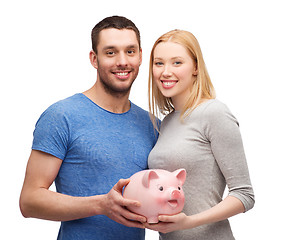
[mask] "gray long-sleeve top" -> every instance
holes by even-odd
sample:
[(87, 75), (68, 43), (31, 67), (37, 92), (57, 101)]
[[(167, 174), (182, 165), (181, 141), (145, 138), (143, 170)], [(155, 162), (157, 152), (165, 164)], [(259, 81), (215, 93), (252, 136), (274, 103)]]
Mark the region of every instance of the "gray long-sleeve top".
[[(192, 215), (208, 209), (219, 203), (222, 199), (225, 187), (228, 186), (229, 194), (239, 199), (243, 203), (246, 212), (254, 206), (254, 194), (250, 179), (241, 137), (237, 121), (226, 106), (218, 100), (211, 99), (198, 106), (182, 123), (180, 119), (180, 112), (175, 111), (165, 117), (161, 125), (159, 139), (149, 155), (148, 162), (149, 168), (154, 168), (165, 169), (171, 171), (181, 168), (185, 168), (187, 172), (187, 176), (186, 181), (183, 187), (186, 199), (183, 211), (186, 215)], [(174, 239), (205, 240), (209, 239), (218, 240), (230, 240), (234, 239), (228, 219), (220, 222), (203, 225), (196, 228), (164, 234), (160, 234), (160, 239), (170, 240)]]

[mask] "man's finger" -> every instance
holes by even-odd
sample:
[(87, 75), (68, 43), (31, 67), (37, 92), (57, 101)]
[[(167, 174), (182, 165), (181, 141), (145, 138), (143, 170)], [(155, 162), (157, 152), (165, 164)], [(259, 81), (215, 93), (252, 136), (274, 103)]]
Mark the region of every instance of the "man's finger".
[(113, 189), (118, 192), (121, 193), (122, 196), (122, 191), (125, 186), (128, 185), (129, 181), (130, 183), (130, 179), (121, 179), (114, 185)]

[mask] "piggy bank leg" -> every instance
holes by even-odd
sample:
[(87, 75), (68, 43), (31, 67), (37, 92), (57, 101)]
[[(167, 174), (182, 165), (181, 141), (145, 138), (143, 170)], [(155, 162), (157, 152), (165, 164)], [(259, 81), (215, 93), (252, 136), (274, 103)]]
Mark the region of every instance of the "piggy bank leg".
[(153, 217), (148, 217), (147, 220), (148, 223), (151, 224), (158, 223), (159, 222), (158, 217), (159, 216), (151, 216)]

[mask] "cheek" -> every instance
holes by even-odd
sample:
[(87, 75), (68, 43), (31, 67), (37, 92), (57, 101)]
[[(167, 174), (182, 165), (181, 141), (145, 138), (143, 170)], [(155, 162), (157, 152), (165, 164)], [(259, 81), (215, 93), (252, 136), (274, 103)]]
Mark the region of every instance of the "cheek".
[(182, 68), (182, 71), (177, 71), (177, 74), (175, 71), (175, 75), (177, 75), (177, 78), (183, 82), (184, 82), (184, 84), (188, 86), (192, 84), (193, 80), (194, 81), (192, 72), (191, 68)]
[(158, 205), (162, 205), (166, 203), (167, 202), (167, 198), (163, 195), (158, 194), (160, 195), (156, 196), (155, 200), (157, 204)]
[(191, 73), (190, 68), (184, 67), (185, 66), (181, 67), (175, 68), (173, 72), (174, 72), (174, 75), (176, 75), (178, 79), (179, 80), (183, 80), (189, 78), (187, 77), (191, 75)]
[(140, 67), (141, 63), (141, 58), (137, 57), (132, 57), (134, 58), (129, 59), (129, 62), (130, 66), (134, 66), (133, 67), (138, 69)]
[(153, 77), (156, 81), (157, 80), (160, 78), (161, 74), (161, 70), (158, 68), (153, 67), (152, 72)]
[(103, 71), (107, 71), (107, 70), (112, 68), (113, 66), (113, 62), (111, 60), (107, 59), (99, 59), (98, 62), (98, 69), (102, 70)]
[(161, 84), (160, 77), (161, 79), (161, 74), (159, 70), (160, 69), (157, 69), (153, 70), (152, 74), (153, 74), (152, 78), (154, 83), (156, 84), (157, 88), (161, 88), (162, 82)]

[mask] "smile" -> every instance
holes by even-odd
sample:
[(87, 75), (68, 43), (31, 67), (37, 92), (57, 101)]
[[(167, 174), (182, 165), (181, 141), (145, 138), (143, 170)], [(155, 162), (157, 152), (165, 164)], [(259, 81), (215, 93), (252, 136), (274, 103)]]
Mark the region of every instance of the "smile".
[(130, 71), (116, 71), (118, 72), (113, 72), (114, 75), (119, 79), (124, 80), (128, 78), (130, 73)]
[(168, 89), (174, 87), (178, 81), (174, 80), (161, 80), (161, 81), (163, 88)]
[(128, 72), (120, 72), (115, 74), (118, 76), (124, 76), (128, 75)]

